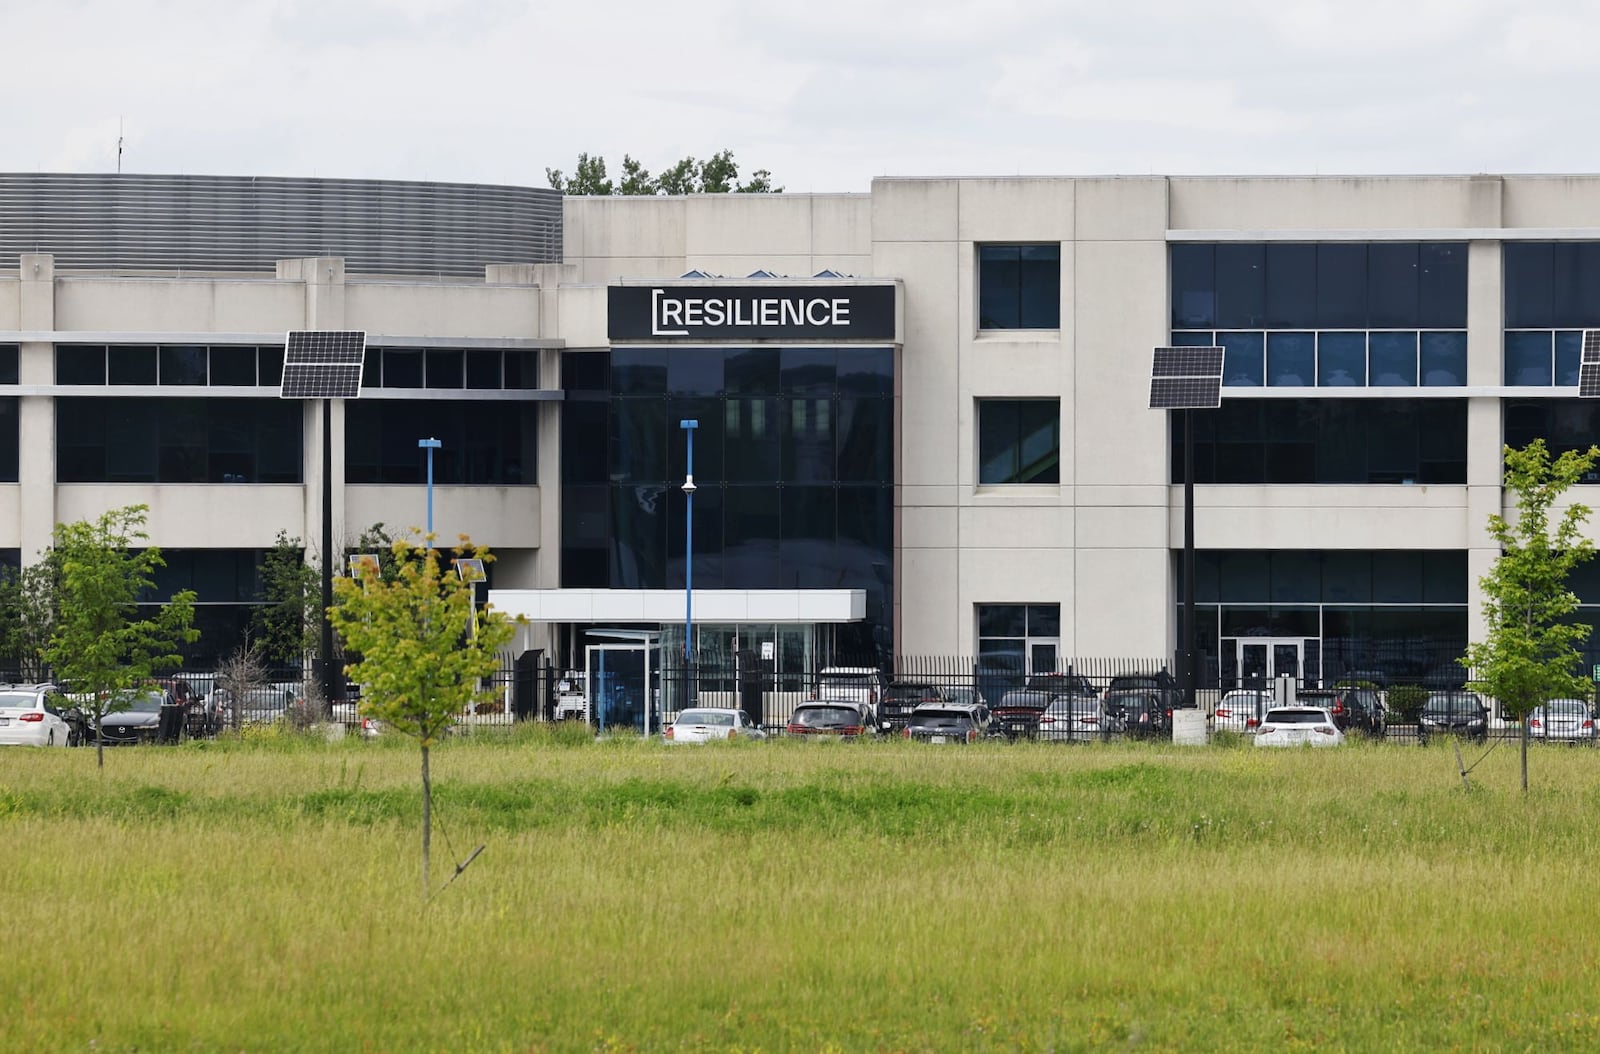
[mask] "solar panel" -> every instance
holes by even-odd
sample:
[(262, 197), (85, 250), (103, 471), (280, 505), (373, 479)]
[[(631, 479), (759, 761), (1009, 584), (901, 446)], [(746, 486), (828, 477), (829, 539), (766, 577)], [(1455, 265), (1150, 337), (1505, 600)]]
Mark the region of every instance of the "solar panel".
[(1581, 360), (1581, 364), (1600, 364), (1600, 330), (1584, 330), (1583, 337)]
[(1163, 347), (1154, 349), (1149, 407), (1153, 409), (1212, 408), (1220, 406), (1224, 355), (1222, 347)]
[(1152, 377), (1183, 376), (1222, 376), (1224, 348), (1218, 347), (1164, 347), (1154, 349), (1154, 358), (1152, 372)]
[(1600, 398), (1600, 363), (1591, 363), (1585, 362), (1580, 364), (1578, 394), (1580, 398)]
[(358, 398), (365, 352), (365, 333), (361, 331), (291, 331), (287, 336), (280, 396), (284, 398), (308, 399), (321, 398)]

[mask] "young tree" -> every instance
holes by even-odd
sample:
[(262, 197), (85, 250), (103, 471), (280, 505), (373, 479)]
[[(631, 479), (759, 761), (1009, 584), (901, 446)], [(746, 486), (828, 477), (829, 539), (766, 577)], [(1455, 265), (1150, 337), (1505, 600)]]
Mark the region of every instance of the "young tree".
[(1551, 530), (1551, 511), (1558, 498), (1587, 473), (1600, 455), (1600, 447), (1567, 452), (1552, 460), (1542, 438), (1520, 450), (1508, 447), (1505, 452), (1505, 486), (1515, 497), (1517, 515), (1514, 523), (1495, 513), (1489, 517), (1488, 530), (1502, 550), (1493, 567), (1479, 582), (1485, 596), (1482, 610), (1487, 632), (1485, 639), (1470, 646), (1462, 662), (1474, 676), (1470, 686), (1497, 699), (1506, 715), (1521, 722), (1521, 787), (1527, 793), (1528, 714), (1554, 697), (1586, 697), (1592, 686), (1580, 675), (1578, 645), (1588, 637), (1589, 627), (1564, 621), (1578, 608), (1578, 600), (1567, 584), (1570, 571), (1593, 555), (1593, 543), (1580, 532), (1591, 510), (1583, 504), (1571, 503)]
[(604, 158), (583, 153), (578, 156), (576, 174), (569, 180), (560, 169), (545, 168), (550, 187), (572, 195), (624, 195), (629, 196), (743, 193), (782, 193), (783, 188), (774, 186), (770, 170), (756, 169), (748, 182), (740, 183), (738, 177), (739, 167), (731, 150), (725, 149), (702, 161), (688, 156), (664, 169), (653, 178), (640, 162), (625, 153), (622, 165), (622, 180), (614, 185), (607, 176)]
[(301, 542), (280, 529), (272, 547), (264, 552), (260, 569), (261, 588), (259, 596), (263, 603), (252, 614), (251, 631), (258, 650), (258, 658), (274, 665), (299, 665), (306, 655), (316, 650), (319, 639), (320, 574), (317, 568), (306, 562)]
[(640, 162), (625, 153), (622, 165), (622, 179), (617, 188), (617, 193), (626, 196), (648, 196), (656, 194), (656, 182)]
[[(386, 582), (375, 568), (364, 568), (360, 577), (336, 580), (337, 602), (331, 613), (336, 627), (360, 659), (346, 670), (362, 687), (360, 712), (418, 740), (421, 752), (422, 805), (422, 895), (428, 897), (431, 835), (430, 749), (458, 717), (476, 703), (489, 701), (495, 694), (481, 683), (497, 671), (499, 649), (511, 640), (512, 624), (506, 615), (486, 607), (475, 611), (471, 582), (462, 580), (450, 560), (451, 552), (427, 547), (426, 538), (397, 538), (390, 547), (399, 573)], [(493, 560), (487, 549), (462, 536), (453, 557)]]
[(591, 158), (585, 151), (578, 155), (575, 173), (570, 179), (564, 178), (561, 170), (546, 168), (546, 175), (551, 187), (571, 195), (587, 195), (608, 196), (613, 193), (613, 184), (607, 176), (605, 159), (598, 155)]
[(56, 675), (83, 696), (80, 705), (96, 728), (97, 762), (103, 768), (103, 743), (97, 731), (104, 716), (129, 706), (134, 689), (148, 680), (156, 667), (180, 664), (179, 644), (195, 642), (199, 635), (192, 627), (195, 593), (186, 590), (173, 595), (153, 618), (137, 619), (139, 601), (153, 588), (155, 570), (166, 565), (157, 547), (132, 548), (148, 538), (143, 530), (148, 506), (134, 505), (105, 512), (97, 520), (56, 525), (53, 549), (60, 563), (59, 612), (45, 655)]
[(14, 663), (19, 677), (25, 681), (41, 681), (47, 679), (44, 651), (53, 632), (59, 607), (58, 592), (60, 576), (60, 561), (54, 550), (47, 550), (32, 564), (15, 571), (8, 569), (0, 578), (0, 654)]

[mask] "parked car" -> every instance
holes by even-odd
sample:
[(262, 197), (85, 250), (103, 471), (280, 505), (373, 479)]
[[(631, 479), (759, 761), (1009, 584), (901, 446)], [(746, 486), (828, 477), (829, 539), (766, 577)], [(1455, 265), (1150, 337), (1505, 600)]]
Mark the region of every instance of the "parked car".
[(1271, 708), (1263, 715), (1254, 739), (1256, 747), (1296, 747), (1300, 746), (1323, 747), (1336, 746), (1345, 742), (1345, 736), (1338, 728), (1331, 713), (1324, 708), (1300, 706)]
[(906, 738), (916, 741), (938, 744), (955, 743), (969, 743), (999, 735), (992, 712), (982, 704), (957, 704), (938, 702), (918, 706), (911, 715), (903, 733)]
[(1438, 691), (1429, 693), (1418, 720), (1419, 739), (1425, 744), (1430, 736), (1436, 734), (1451, 734), (1482, 741), (1487, 739), (1488, 711), (1477, 693), (1461, 691)]
[(796, 706), (786, 726), (786, 734), (790, 736), (831, 736), (852, 739), (876, 732), (870, 709), (866, 704), (849, 699), (807, 701)]
[(1587, 701), (1573, 698), (1554, 699), (1532, 711), (1528, 718), (1528, 733), (1530, 738), (1549, 741), (1582, 742), (1594, 742), (1596, 735), (1593, 714)]
[(696, 708), (681, 711), (662, 733), (664, 741), (671, 743), (706, 743), (714, 740), (761, 739), (767, 738), (765, 732), (753, 723), (742, 710), (731, 708)]
[(34, 684), (7, 684), (0, 687), (0, 745), (71, 746), (83, 742), (84, 732), (81, 720), (76, 728), (67, 715), (74, 709), (55, 685), (47, 683)]
[(1237, 689), (1225, 693), (1216, 704), (1213, 714), (1213, 731), (1246, 734), (1255, 734), (1263, 716), (1273, 705), (1275, 701), (1272, 693), (1256, 689)]
[(160, 735), (163, 708), (169, 708), (169, 714), (179, 706), (169, 689), (151, 686), (140, 690), (132, 695), (127, 706), (105, 716), (100, 722), (99, 733), (100, 741), (109, 746), (131, 745), (157, 742)]
[(818, 700), (844, 699), (858, 702), (868, 709), (872, 715), (877, 716), (887, 685), (882, 671), (871, 667), (826, 667), (819, 672), (813, 699)]
[[(239, 701), (222, 689), (212, 695), (217, 699), (220, 719), (228, 727), (239, 725), (269, 724), (284, 718), (297, 699), (296, 691), (286, 686), (271, 686), (247, 690)], [(238, 721), (235, 720), (235, 708), (239, 711)]]
[(1115, 715), (1122, 725), (1125, 735), (1132, 738), (1156, 738), (1170, 735), (1170, 710), (1164, 697), (1156, 691), (1126, 690), (1115, 693), (1108, 693), (1105, 703), (1107, 712)]
[(1108, 684), (1105, 695), (1135, 691), (1154, 691), (1161, 697), (1167, 710), (1185, 706), (1182, 690), (1171, 673), (1164, 668), (1156, 671), (1124, 674), (1113, 677)]
[(946, 701), (950, 698), (945, 689), (938, 685), (922, 682), (896, 680), (890, 682), (884, 692), (879, 710), (879, 720), (897, 728), (903, 727), (917, 707), (924, 704)]
[(1387, 718), (1384, 703), (1380, 694), (1374, 689), (1345, 687), (1330, 689), (1306, 689), (1297, 693), (1297, 705), (1320, 707), (1329, 711), (1340, 731), (1346, 733), (1357, 732), (1372, 738), (1383, 738), (1386, 733)]
[(1089, 696), (1074, 695), (1060, 697), (1053, 701), (1039, 718), (1038, 733), (1040, 739), (1061, 740), (1091, 740), (1104, 738), (1121, 730), (1120, 722), (1109, 717), (1102, 699), (1097, 694)]
[(1006, 691), (992, 708), (1004, 734), (1010, 738), (1033, 738), (1041, 733), (1043, 715), (1055, 702), (1098, 697), (1097, 691), (1086, 677), (1076, 673), (1037, 673), (1028, 677), (1022, 687)]

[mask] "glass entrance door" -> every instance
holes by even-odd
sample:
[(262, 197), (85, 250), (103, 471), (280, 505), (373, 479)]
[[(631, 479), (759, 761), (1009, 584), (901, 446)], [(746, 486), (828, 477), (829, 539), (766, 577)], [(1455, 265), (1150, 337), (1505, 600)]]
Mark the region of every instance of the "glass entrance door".
[(1236, 639), (1235, 645), (1239, 687), (1264, 688), (1279, 676), (1291, 676), (1299, 683), (1303, 676), (1307, 640), (1300, 638), (1249, 637)]

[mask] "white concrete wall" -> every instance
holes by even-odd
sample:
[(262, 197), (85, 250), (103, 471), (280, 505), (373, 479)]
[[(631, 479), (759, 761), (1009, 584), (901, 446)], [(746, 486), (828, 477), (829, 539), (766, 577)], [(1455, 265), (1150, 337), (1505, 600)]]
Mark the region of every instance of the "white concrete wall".
[(304, 325), (304, 293), (301, 284), (268, 280), (77, 277), (59, 277), (55, 283), (56, 325), (61, 330), (116, 332), (143, 331), (153, 333), (276, 333)]
[[(541, 487), (531, 486), (434, 486), (434, 526), (438, 547), (454, 545), (459, 535), (465, 533), (476, 543), (489, 545), (492, 549), (507, 548), (532, 549), (541, 547)], [(427, 489), (425, 485), (348, 485), (345, 490), (345, 522), (357, 533), (376, 523), (383, 523), (393, 536), (414, 527), (421, 531), (427, 519)]]

